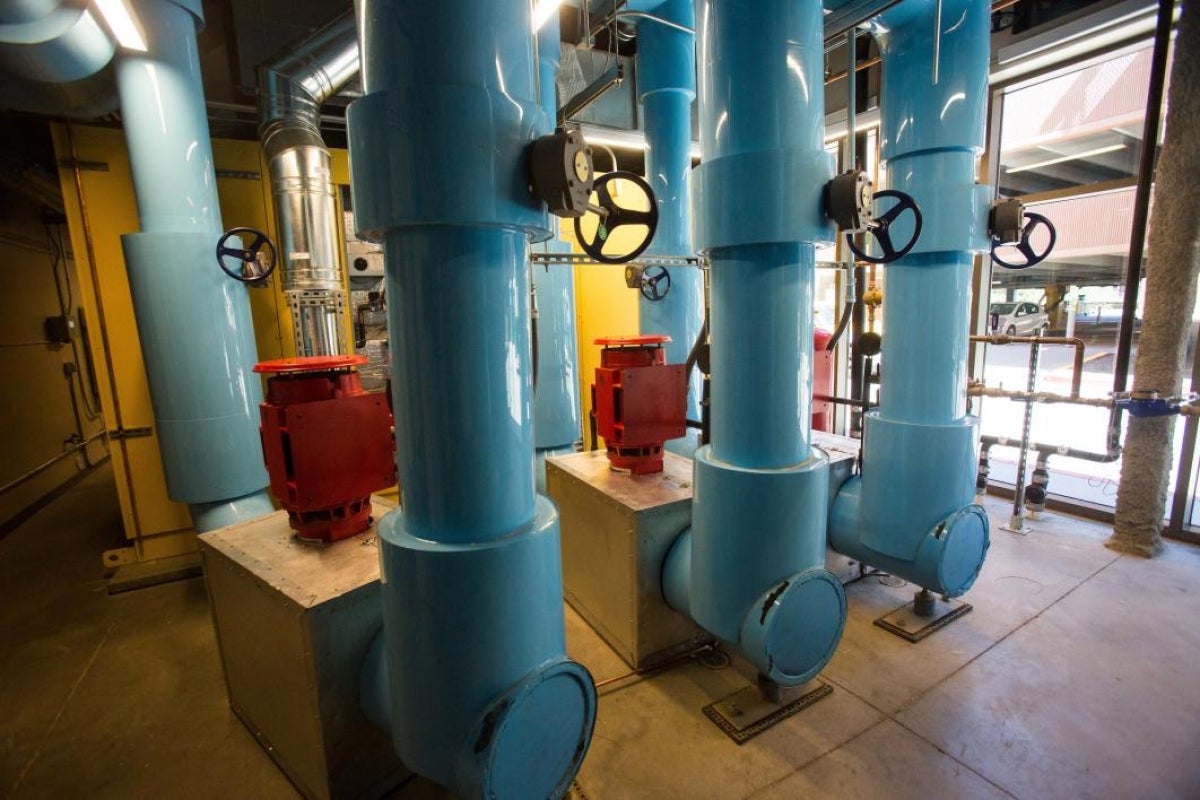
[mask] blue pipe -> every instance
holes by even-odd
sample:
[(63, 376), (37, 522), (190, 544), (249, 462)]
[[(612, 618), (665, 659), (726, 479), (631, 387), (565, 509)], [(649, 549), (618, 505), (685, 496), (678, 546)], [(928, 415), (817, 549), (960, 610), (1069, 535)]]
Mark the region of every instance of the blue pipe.
[[(574, 268), (568, 265), (535, 265), (532, 271), (538, 312), (537, 327), (538, 364), (534, 395), (534, 432), (537, 458), (535, 471), (538, 491), (545, 492), (545, 458), (549, 455), (572, 452), (581, 435), (577, 346), (575, 322)], [(556, 80), (561, 54), (560, 27), (556, 13), (538, 30), (537, 39), (541, 109), (548, 119), (557, 120)], [(544, 252), (570, 252), (570, 247), (556, 236), (543, 244)]]
[(122, 240), (170, 498), (190, 504), (195, 527), (200, 532), (272, 512), (273, 507), (264, 489), (267, 481), (258, 433), (259, 380), (251, 370), (257, 359), (246, 287), (227, 278), (214, 263), (214, 248), (222, 229), (195, 31), (202, 18), (199, 0), (141, 2), (132, 4), (147, 41), (149, 52), (121, 51), (116, 60), (117, 83), (142, 232), (123, 235)]
[[(961, 595), (975, 582), (989, 545), (988, 519), (981, 508), (972, 504), (977, 422), (966, 410), (969, 303), (974, 253), (988, 250), (986, 223), (992, 188), (976, 183), (978, 159), (984, 148), (989, 42), (988, 4), (967, 0), (942, 0), (940, 46), (935, 46), (936, 8), (934, 0), (908, 0), (880, 17), (877, 37), (883, 60), (882, 114), (883, 158), (887, 161), (891, 187), (911, 194), (922, 208), (926, 226), (914, 251), (885, 270), (883, 354), (884, 378), (880, 407), (866, 415), (862, 473), (840, 489), (830, 516), (830, 541), (835, 550), (947, 596)], [(897, 227), (894, 241), (905, 240), (908, 232)], [(934, 54), (939, 52), (935, 83)]]
[(0, 67), (30, 80), (53, 83), (68, 83), (88, 78), (106, 67), (112, 59), (115, 51), (112, 42), (90, 9), (84, 5), (50, 0), (8, 0), (0, 10)]
[(800, 685), (814, 676), (831, 658), (845, 623), (845, 597), (840, 583), (824, 569), (828, 467), (827, 456), (810, 445), (812, 312), (816, 242), (833, 238), (821, 206), (822, 188), (832, 176), (834, 164), (823, 148), (824, 113), (822, 11), (818, 0), (763, 0), (756, 2), (705, 0), (700, 13), (701, 141), (704, 158), (694, 177), (693, 196), (698, 224), (698, 244), (711, 260), (712, 443), (696, 451), (692, 527), (674, 543), (664, 567), (664, 588), (668, 603), (738, 650), (765, 675), (781, 685)]
[[(638, 23), (637, 73), (646, 142), (646, 173), (659, 205), (659, 222), (655, 238), (644, 258), (652, 264), (654, 255), (690, 255), (694, 252), (689, 203), (692, 134), (691, 109), (695, 96), (695, 36), (647, 19)], [(670, 268), (672, 287), (665, 299), (655, 301), (639, 298), (639, 330), (644, 334), (667, 334), (673, 340), (665, 346), (667, 363), (684, 363), (703, 325), (703, 274), (696, 268)], [(695, 21), (692, 0), (644, 0), (628, 4), (630, 10), (649, 12), (666, 20), (694, 29)], [(699, 421), (701, 382), (698, 370), (689, 378), (688, 416)], [(669, 450), (691, 456), (699, 441), (694, 432), (667, 444)]]
[(358, 8), (364, 94), (349, 110), (348, 127), (358, 233), (384, 243), (394, 374), (393, 389), (398, 469), (405, 505), (379, 522), (384, 630), (378, 656), (365, 663), (362, 696), (369, 718), (386, 718), (397, 753), (408, 767), (467, 798), (556, 797), (565, 794), (589, 744), (597, 701), (588, 671), (566, 658), (557, 511), (548, 499), (535, 495), (528, 243), (548, 237), (546, 208), (529, 193), (523, 160), (530, 142), (554, 128), (536, 92), (530, 4), (525, 0), (360, 0)]

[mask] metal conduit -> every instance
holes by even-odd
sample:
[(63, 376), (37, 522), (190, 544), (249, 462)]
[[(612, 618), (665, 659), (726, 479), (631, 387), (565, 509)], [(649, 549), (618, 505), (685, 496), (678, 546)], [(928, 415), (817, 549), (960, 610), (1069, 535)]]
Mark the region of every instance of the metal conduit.
[(259, 69), (260, 100), (259, 115), (260, 138), (269, 169), (283, 271), (284, 289), (292, 313), (297, 354), (304, 356), (335, 354), (346, 351), (345, 331), (342, 319), (346, 301), (340, 257), (340, 229), (336, 219), (337, 206), (331, 174), (331, 157), (320, 134), (320, 106), (358, 73), (360, 64), (354, 12), (348, 10), (289, 52)]

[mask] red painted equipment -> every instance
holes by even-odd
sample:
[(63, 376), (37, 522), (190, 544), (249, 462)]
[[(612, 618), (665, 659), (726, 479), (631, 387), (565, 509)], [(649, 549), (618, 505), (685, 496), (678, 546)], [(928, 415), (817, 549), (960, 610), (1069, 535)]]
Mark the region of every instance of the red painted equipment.
[(834, 352), (827, 349), (827, 345), (832, 338), (832, 332), (818, 328), (814, 331), (813, 384), (812, 429), (820, 431), (833, 432), (833, 402), (815, 400), (815, 396), (834, 396)]
[(366, 356), (349, 355), (283, 359), (258, 363), (254, 371), (268, 375), (266, 400), (260, 405), (262, 443), (272, 491), (288, 512), (291, 526), (300, 539), (334, 541), (360, 533), (370, 525), (370, 493), (396, 484), (392, 419), (384, 394), (364, 393), (356, 367), (367, 362)]
[(659, 335), (595, 339), (595, 344), (602, 345), (601, 366), (596, 369), (593, 391), (593, 406), (597, 433), (605, 439), (608, 457), (612, 466), (636, 474), (647, 474), (663, 471), (663, 442), (684, 436), (686, 429), (686, 365), (680, 364), (666, 365), (664, 345), (671, 337)]

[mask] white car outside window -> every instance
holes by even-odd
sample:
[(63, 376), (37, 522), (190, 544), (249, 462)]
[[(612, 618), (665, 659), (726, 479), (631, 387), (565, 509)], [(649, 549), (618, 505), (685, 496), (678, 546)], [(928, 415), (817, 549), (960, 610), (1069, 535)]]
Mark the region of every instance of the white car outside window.
[(993, 303), (989, 310), (991, 332), (1019, 336), (1045, 335), (1049, 328), (1048, 316), (1037, 304), (1030, 302), (1014, 302), (1010, 303)]

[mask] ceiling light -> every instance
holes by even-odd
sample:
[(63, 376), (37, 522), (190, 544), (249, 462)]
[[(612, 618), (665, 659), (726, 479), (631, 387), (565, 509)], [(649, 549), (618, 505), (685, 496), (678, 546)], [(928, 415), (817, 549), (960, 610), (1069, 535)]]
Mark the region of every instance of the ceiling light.
[(1066, 162), (1125, 149), (1125, 144), (1117, 144), (1091, 150), (1081, 153), (1062, 156), (1014, 168), (1009, 168), (1005, 170), (1008, 175), (1041, 168)]
[(562, 4), (563, 0), (536, 0), (533, 11), (532, 23), (533, 31), (538, 32), (541, 28), (558, 9)]
[(124, 0), (95, 0), (96, 5), (111, 34), (122, 48), (146, 53), (148, 49), (141, 27)]

